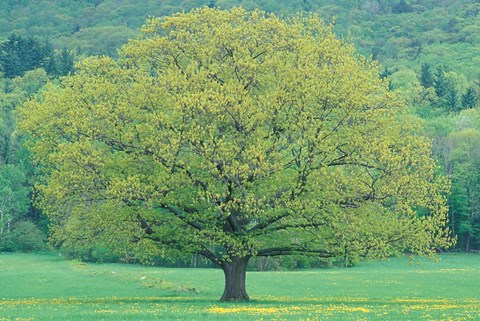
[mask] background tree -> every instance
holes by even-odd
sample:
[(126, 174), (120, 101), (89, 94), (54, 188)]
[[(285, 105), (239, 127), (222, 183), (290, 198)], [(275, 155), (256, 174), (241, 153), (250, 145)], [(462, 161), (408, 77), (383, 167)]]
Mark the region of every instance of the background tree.
[(397, 14), (413, 12), (414, 10), (413, 8), (408, 2), (404, 0), (400, 0), (394, 7), (393, 5), (392, 11)]
[(439, 66), (436, 70), (434, 80), (433, 82), (436, 94), (439, 98), (442, 98), (446, 96), (448, 92), (449, 85), (447, 77), (445, 75), (445, 71), (443, 66)]
[(149, 21), (143, 29), (143, 38), (132, 41), (122, 49), (118, 63), (108, 57), (88, 58), (80, 64), (75, 75), (64, 78), (60, 87), (50, 86), (42, 98), (27, 104), (21, 109), (21, 127), (29, 139), (29, 146), (42, 172), (38, 204), (49, 216), (53, 224), (52, 239), (64, 246), (100, 241), (119, 251), (145, 259), (160, 255), (201, 254), (223, 269), (225, 276), (225, 289), (221, 300), (248, 300), (245, 285), (246, 268), (250, 257), (298, 254), (344, 258), (346, 262), (359, 257), (381, 257), (402, 252), (427, 254), (450, 244), (446, 223), (445, 193), (448, 184), (436, 174), (428, 140), (416, 135), (419, 123), (406, 115), (406, 107), (378, 76), (379, 71), (375, 64), (355, 54), (351, 46), (335, 38), (328, 26), (312, 15), (283, 20), (259, 11), (249, 12), (237, 8), (227, 12), (207, 8)]
[(456, 249), (465, 251), (476, 250), (480, 249), (480, 213), (478, 201), (478, 196), (480, 192), (480, 161), (480, 114), (476, 108), (463, 110), (459, 113), (451, 113), (429, 120), (426, 127), (428, 135), (434, 138), (433, 152), (436, 157), (440, 161), (445, 172), (451, 179), (452, 188), (448, 200), (450, 221), (449, 225), (458, 240)]
[(13, 78), (18, 76), (22, 76), (27, 71), (32, 69), (45, 67), (47, 64), (50, 68), (50, 58), (53, 54), (51, 47), (43, 46), (34, 38), (25, 38), (12, 34), (7, 41), (1, 44), (0, 51), (0, 64), (4, 73), (6, 78)]
[(15, 240), (13, 237), (14, 227), (15, 223), (24, 219), (29, 207), (29, 195), (30, 189), (26, 182), (25, 174), (18, 166), (12, 165), (7, 165), (3, 166), (0, 166), (0, 251), (9, 250), (14, 250), (16, 246)]
[(45, 218), (32, 208), (31, 197), (33, 169), (28, 160), (28, 155), (22, 145), (21, 138), (16, 131), (15, 115), (17, 106), (31, 97), (45, 85), (48, 79), (46, 73), (42, 68), (25, 72), (24, 77), (17, 77), (13, 79), (1, 79), (0, 84), (0, 206), (0, 251), (31, 250), (45, 247), (44, 237), (46, 230), (41, 231), (34, 223), (45, 223)]
[(28, 71), (36, 69), (44, 69), (49, 75), (58, 77), (64, 75), (73, 70), (73, 62), (74, 58), (70, 51), (65, 50), (57, 54), (48, 40), (43, 43), (32, 37), (26, 38), (12, 34), (8, 39), (0, 45), (0, 67), (6, 78), (22, 77)]
[(458, 111), (458, 102), (459, 96), (453, 80), (449, 79), (447, 79), (446, 87), (446, 91), (444, 97), (443, 96), (447, 110), (452, 111)]
[(433, 86), (434, 82), (433, 73), (432, 73), (430, 65), (428, 63), (424, 63), (421, 67), (421, 70), (419, 78), (420, 84), (425, 88), (429, 88)]
[(451, 209), (457, 223), (455, 232), (459, 239), (458, 245), (468, 252), (474, 245), (479, 245), (480, 237), (480, 204), (479, 200), (480, 186), (480, 132), (472, 128), (466, 128), (459, 131), (453, 132), (448, 136), (447, 141), (450, 146), (449, 161), (452, 168), (452, 194), (450, 198)]
[(466, 92), (462, 95), (462, 107), (465, 109), (472, 108), (476, 106), (477, 102), (477, 98), (476, 91), (471, 87), (469, 87)]

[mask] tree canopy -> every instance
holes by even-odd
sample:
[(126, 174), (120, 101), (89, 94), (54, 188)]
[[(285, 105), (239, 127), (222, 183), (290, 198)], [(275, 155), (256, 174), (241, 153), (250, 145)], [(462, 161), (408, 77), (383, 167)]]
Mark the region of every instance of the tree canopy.
[(245, 270), (250, 257), (300, 254), (351, 259), (359, 257), (381, 257), (401, 252), (428, 254), (451, 243), (446, 224), (445, 194), (448, 189), (448, 182), (436, 173), (429, 141), (419, 135), (419, 121), (406, 115), (407, 109), (400, 97), (388, 90), (388, 82), (378, 78), (379, 71), (376, 64), (356, 54), (352, 46), (336, 38), (316, 15), (304, 15), (285, 20), (260, 11), (249, 12), (238, 8), (227, 11), (205, 8), (167, 17), (148, 20), (139, 39), (132, 40), (120, 50), (118, 62), (105, 56), (88, 58), (77, 65), (77, 73), (62, 79), (60, 86), (50, 85), (41, 97), (22, 106), (20, 124), (43, 176), (37, 187), (39, 194), (38, 204), (52, 221), (52, 239), (59, 244), (100, 242), (126, 254), (148, 259), (160, 255), (195, 253), (205, 256), (225, 271), (226, 285), (222, 300), (246, 300)]

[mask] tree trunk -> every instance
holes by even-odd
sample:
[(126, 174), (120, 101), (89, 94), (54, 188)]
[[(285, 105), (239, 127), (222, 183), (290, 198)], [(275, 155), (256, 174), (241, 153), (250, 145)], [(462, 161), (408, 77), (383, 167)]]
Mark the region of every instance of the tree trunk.
[(220, 301), (248, 301), (249, 299), (248, 295), (246, 291), (246, 270), (248, 262), (250, 258), (249, 256), (245, 257), (233, 257), (231, 262), (226, 262), (222, 264), (222, 268), (224, 272), (225, 278), (225, 289)]
[(471, 237), (469, 233), (466, 238), (465, 252), (469, 252), (470, 250), (470, 243)]

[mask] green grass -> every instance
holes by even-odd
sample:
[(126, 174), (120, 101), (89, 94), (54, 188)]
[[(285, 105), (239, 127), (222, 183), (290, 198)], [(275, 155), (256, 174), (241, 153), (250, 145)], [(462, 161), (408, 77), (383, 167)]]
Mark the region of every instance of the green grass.
[(249, 272), (247, 278), (248, 291), (252, 299), (250, 303), (235, 304), (217, 302), (223, 289), (223, 275), (221, 271), (212, 269), (176, 269), (113, 264), (86, 264), (75, 261), (65, 261), (59, 256), (47, 255), (1, 254), (0, 259), (0, 320), (239, 320), (465, 320), (480, 320), (480, 255), (456, 254), (442, 255), (440, 263), (424, 260), (411, 264), (404, 258), (362, 264), (354, 268), (345, 269), (307, 270), (288, 272)]

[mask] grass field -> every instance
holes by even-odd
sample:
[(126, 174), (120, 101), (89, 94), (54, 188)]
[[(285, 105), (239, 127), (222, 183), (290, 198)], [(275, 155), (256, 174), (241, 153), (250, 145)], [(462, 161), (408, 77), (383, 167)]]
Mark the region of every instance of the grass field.
[(425, 259), (411, 265), (406, 258), (362, 264), (354, 268), (344, 269), (308, 270), (289, 272), (248, 272), (247, 285), (252, 302), (239, 304), (217, 302), (223, 290), (223, 274), (221, 270), (207, 269), (176, 269), (113, 264), (86, 264), (74, 261), (64, 261), (61, 257), (49, 255), (0, 254), (0, 320), (244, 320), (466, 320), (480, 320), (480, 255), (454, 254), (442, 255), (440, 264)]

